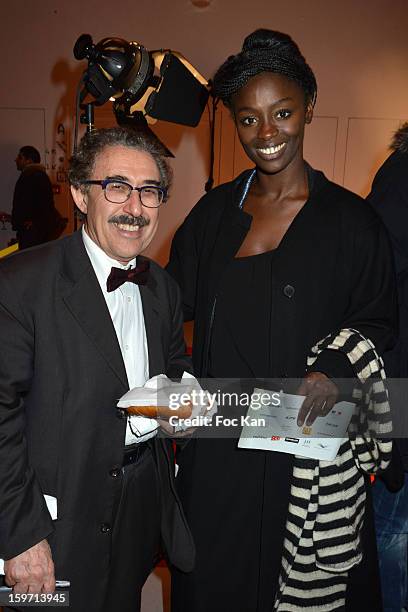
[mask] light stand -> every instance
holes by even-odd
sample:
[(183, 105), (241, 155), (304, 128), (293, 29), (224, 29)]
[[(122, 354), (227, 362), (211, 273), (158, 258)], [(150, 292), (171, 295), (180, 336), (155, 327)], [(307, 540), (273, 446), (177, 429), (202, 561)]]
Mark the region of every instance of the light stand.
[(80, 117), (80, 123), (87, 125), (86, 130), (88, 134), (95, 128), (94, 113), (94, 104), (93, 100), (92, 102), (84, 103), (80, 104), (80, 108), (84, 111)]

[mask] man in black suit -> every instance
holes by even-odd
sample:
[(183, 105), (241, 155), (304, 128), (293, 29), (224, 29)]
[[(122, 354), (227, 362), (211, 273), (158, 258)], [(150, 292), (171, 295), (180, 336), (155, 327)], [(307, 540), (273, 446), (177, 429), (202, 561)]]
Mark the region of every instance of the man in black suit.
[[(116, 407), (118, 399), (130, 388), (143, 385), (149, 377), (162, 373), (178, 378), (189, 365), (184, 349), (179, 292), (174, 282), (159, 266), (139, 255), (152, 240), (158, 225), (158, 206), (166, 200), (171, 175), (158, 143), (134, 131), (117, 127), (85, 136), (71, 162), (70, 177), (72, 195), (85, 220), (83, 228), (71, 236), (7, 258), (0, 265), (0, 473), (0, 557), (4, 557), (6, 582), (17, 592), (51, 592), (56, 579), (70, 580), (70, 605), (73, 612), (137, 611), (140, 606), (140, 590), (162, 549), (170, 562), (187, 572), (193, 566), (194, 548), (174, 486), (174, 467), (170, 444), (156, 434), (157, 421), (137, 416), (128, 421)], [(57, 506), (52, 520), (44, 495)]]

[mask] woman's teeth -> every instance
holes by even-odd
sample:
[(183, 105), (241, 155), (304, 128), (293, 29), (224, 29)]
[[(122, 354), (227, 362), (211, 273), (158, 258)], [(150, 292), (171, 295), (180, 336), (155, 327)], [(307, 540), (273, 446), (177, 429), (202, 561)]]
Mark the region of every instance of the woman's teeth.
[(263, 154), (270, 155), (276, 153), (282, 149), (285, 145), (287, 143), (283, 143), (278, 145), (265, 148), (258, 148), (258, 151), (262, 153)]

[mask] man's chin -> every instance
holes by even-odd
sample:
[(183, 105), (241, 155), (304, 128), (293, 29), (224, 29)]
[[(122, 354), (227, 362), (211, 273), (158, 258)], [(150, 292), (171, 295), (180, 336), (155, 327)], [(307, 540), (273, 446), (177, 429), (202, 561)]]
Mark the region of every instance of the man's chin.
[(116, 257), (115, 258), (122, 263), (127, 263), (145, 251), (152, 241), (155, 233), (150, 233), (150, 228), (146, 227), (140, 228), (138, 233), (126, 231), (117, 231), (116, 237), (120, 233), (120, 240), (116, 240), (115, 248)]
[(116, 251), (113, 258), (123, 264), (127, 264), (134, 259), (139, 255), (146, 249), (148, 245), (143, 241), (135, 240), (132, 245), (128, 245), (128, 248), (124, 248)]

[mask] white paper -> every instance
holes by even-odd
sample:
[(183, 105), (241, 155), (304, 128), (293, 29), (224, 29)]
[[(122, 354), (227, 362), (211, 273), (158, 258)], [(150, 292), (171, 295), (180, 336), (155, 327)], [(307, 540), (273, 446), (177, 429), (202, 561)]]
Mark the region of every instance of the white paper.
[(252, 400), (255, 396), (259, 398), (260, 394), (270, 394), (270, 401), (265, 401), (261, 407), (253, 407), (254, 401), (252, 401), (247, 414), (248, 420), (255, 425), (244, 424), (238, 444), (240, 448), (269, 450), (283, 452), (315, 459), (331, 461), (336, 457), (340, 446), (346, 438), (347, 429), (355, 408), (355, 404), (343, 401), (335, 404), (327, 416), (317, 418), (311, 426), (298, 427), (297, 418), (299, 410), (304, 400), (304, 396), (281, 393), (274, 393), (260, 389), (254, 389)]
[[(116, 407), (125, 408), (132, 406), (169, 406), (169, 395), (174, 392), (181, 394), (190, 390), (191, 384), (184, 384), (184, 381), (187, 380), (187, 374), (185, 371), (182, 379), (183, 383), (172, 382), (166, 375), (162, 374), (156, 376), (148, 380), (143, 387), (135, 387), (122, 396), (118, 402)], [(195, 381), (196, 379), (188, 374)]]
[[(57, 509), (57, 498), (49, 495), (44, 494), (44, 498), (46, 502), (47, 508), (51, 516), (52, 520), (56, 520), (58, 516)], [(4, 575), (4, 560), (0, 558), (0, 575)]]
[[(212, 416), (217, 412), (217, 405), (213, 398), (211, 401), (209, 394), (201, 388), (196, 378), (187, 372), (184, 372), (180, 382), (173, 382), (166, 375), (162, 374), (156, 376), (148, 380), (143, 387), (137, 387), (132, 389), (122, 396), (117, 404), (118, 408), (126, 408), (132, 406), (170, 406), (170, 399), (172, 396), (177, 404), (177, 397), (181, 399), (189, 397), (194, 393), (194, 397), (197, 401), (193, 401), (192, 413), (189, 419), (179, 419), (179, 423), (174, 426), (176, 432), (186, 430), (189, 426), (189, 421), (204, 414), (206, 419), (211, 420)], [(176, 417), (176, 408), (174, 408)]]

